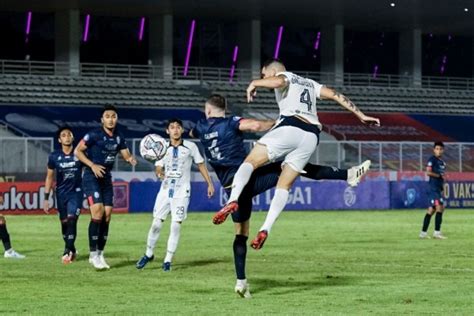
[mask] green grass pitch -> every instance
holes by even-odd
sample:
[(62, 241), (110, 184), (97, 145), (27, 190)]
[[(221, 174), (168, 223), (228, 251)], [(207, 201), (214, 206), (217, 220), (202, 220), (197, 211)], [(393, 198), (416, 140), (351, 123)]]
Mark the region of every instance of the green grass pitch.
[[(413, 314), (474, 315), (474, 212), (470, 210), (448, 210), (444, 216), (443, 231), (450, 238), (446, 240), (418, 240), (418, 236), (424, 212), (418, 211), (284, 212), (276, 224), (263, 249), (259, 251), (248, 248), (247, 276), (251, 285), (252, 299), (245, 300), (237, 297), (233, 290), (235, 279), (232, 254), (233, 226), (230, 220), (219, 227), (211, 224), (211, 213), (191, 213), (183, 226), (180, 244), (170, 273), (162, 272), (161, 264), (168, 235), (169, 220), (165, 224), (155, 254), (157, 258), (142, 271), (137, 271), (134, 265), (144, 251), (147, 232), (151, 221), (151, 214), (114, 215), (105, 256), (113, 269), (105, 272), (95, 272), (87, 261), (87, 228), (89, 216), (84, 214), (80, 220), (78, 241), (79, 261), (64, 267), (59, 260), (63, 246), (59, 231), (59, 221), (54, 216), (7, 216), (8, 225), (14, 248), (28, 256), (23, 262), (0, 258), (0, 313), (55, 314), (141, 314), (248, 315), (271, 314), (301, 315), (334, 314)], [(265, 213), (254, 213), (252, 218), (251, 239), (263, 220)], [(430, 229), (430, 236), (434, 225), (433, 217)]]

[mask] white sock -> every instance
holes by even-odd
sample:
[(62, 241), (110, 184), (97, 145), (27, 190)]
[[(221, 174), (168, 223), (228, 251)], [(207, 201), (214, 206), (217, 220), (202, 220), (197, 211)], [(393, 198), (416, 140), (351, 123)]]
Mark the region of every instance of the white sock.
[(154, 218), (152, 224), (152, 225), (149, 231), (147, 241), (146, 256), (148, 257), (152, 257), (154, 253), (154, 249), (158, 240), (161, 229), (163, 224), (162, 220), (158, 218)]
[(273, 198), (267, 215), (265, 221), (260, 230), (260, 231), (265, 230), (269, 232), (278, 217), (283, 210), (287, 202), (289, 194), (289, 191), (285, 189), (281, 189), (277, 188), (275, 191), (275, 194)]
[(254, 170), (253, 165), (249, 163), (245, 162), (244, 163), (243, 162), (234, 176), (234, 179), (232, 185), (232, 189), (228, 202), (230, 202), (237, 201), (243, 189), (250, 179), (251, 176)]
[(98, 256), (98, 251), (91, 251), (90, 254), (90, 258), (94, 258), (94, 257)]
[(167, 248), (167, 252), (165, 257), (164, 262), (171, 262), (174, 254), (176, 251), (179, 242), (181, 225), (180, 223), (173, 221), (172, 221), (170, 229), (170, 234), (168, 240)]

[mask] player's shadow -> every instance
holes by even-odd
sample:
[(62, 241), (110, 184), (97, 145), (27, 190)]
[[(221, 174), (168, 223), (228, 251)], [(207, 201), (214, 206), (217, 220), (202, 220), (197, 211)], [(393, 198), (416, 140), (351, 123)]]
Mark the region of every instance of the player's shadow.
[(118, 269), (126, 267), (135, 267), (136, 263), (138, 260), (139, 259), (134, 260), (129, 258), (130, 259), (123, 260), (117, 263), (115, 263), (111, 265), (111, 269)]
[(325, 276), (321, 276), (313, 278), (309, 280), (295, 280), (294, 278), (282, 279), (274, 279), (252, 278), (251, 285), (251, 292), (256, 293), (268, 291), (272, 291), (272, 295), (283, 295), (297, 291), (310, 291), (319, 288), (333, 286), (340, 286), (349, 285), (354, 283), (354, 278), (343, 276), (334, 276), (329, 275)]
[(173, 266), (182, 270), (190, 268), (206, 266), (216, 264), (224, 263), (229, 261), (228, 259), (220, 258), (209, 258), (211, 259), (200, 260), (196, 260), (184, 262), (175, 265)]

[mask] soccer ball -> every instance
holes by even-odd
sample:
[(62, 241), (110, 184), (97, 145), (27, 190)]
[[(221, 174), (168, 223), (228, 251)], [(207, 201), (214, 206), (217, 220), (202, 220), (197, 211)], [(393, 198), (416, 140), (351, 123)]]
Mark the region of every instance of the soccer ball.
[(140, 145), (140, 155), (145, 159), (150, 161), (154, 161), (162, 159), (166, 153), (168, 146), (167, 142), (164, 138), (157, 134), (148, 134), (141, 140)]

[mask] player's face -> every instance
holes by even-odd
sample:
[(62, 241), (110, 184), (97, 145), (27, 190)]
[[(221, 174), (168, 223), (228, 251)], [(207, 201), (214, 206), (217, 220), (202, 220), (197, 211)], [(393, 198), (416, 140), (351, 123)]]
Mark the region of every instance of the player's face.
[(182, 127), (179, 123), (175, 122), (173, 123), (172, 123), (168, 126), (167, 131), (168, 135), (170, 135), (170, 138), (174, 140), (180, 140), (184, 131)]
[(72, 132), (69, 130), (62, 130), (59, 136), (59, 143), (65, 146), (71, 146), (73, 142), (74, 138)]
[(101, 120), (104, 127), (108, 129), (113, 129), (115, 128), (117, 123), (118, 117), (116, 112), (112, 110), (110, 110), (104, 112), (102, 117)]
[(435, 146), (433, 150), (435, 156), (437, 157), (441, 157), (443, 155), (444, 151), (444, 147), (440, 146)]

